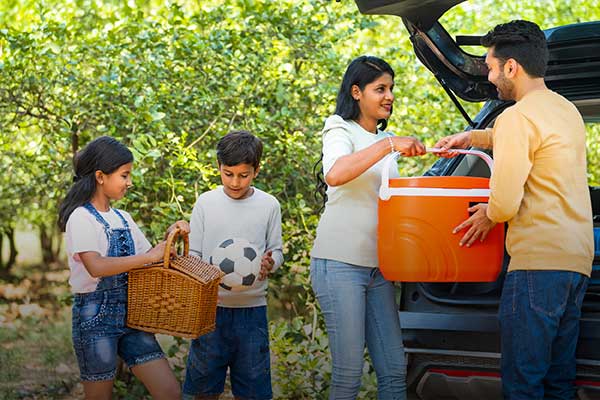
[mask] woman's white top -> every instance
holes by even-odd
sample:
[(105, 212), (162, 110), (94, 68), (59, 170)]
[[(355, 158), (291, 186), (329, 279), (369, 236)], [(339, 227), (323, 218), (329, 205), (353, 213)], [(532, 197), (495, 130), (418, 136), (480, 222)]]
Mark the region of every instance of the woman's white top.
[[(377, 223), (378, 193), (385, 156), (361, 175), (345, 184), (334, 187), (328, 186), (327, 191), (328, 200), (318, 225), (315, 242), (311, 253), (311, 257), (335, 260), (359, 266), (378, 267), (377, 244)], [(323, 132), (323, 171), (325, 176), (340, 157), (359, 151), (393, 134), (378, 130), (376, 134), (369, 132), (352, 120), (345, 120), (336, 114), (326, 120)], [(399, 176), (396, 163), (390, 163), (390, 178)]]

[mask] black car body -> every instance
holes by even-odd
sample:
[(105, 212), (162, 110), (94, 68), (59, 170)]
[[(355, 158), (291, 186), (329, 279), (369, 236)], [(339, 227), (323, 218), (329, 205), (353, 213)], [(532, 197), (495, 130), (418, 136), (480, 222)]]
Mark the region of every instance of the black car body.
[[(503, 270), (497, 281), (489, 283), (402, 283), (400, 317), (408, 361), (408, 390), (422, 399), (502, 399), (499, 368), (500, 345), (497, 309), (509, 257), (505, 253)], [(434, 74), (468, 122), (468, 129), (482, 129), (491, 125), (495, 119), (510, 103), (497, 100), (497, 90), (487, 79), (487, 70), (483, 56), (474, 56), (463, 51), (460, 45), (477, 45), (480, 37), (451, 37), (438, 21), (441, 15), (453, 6), (465, 0), (355, 0), (362, 13), (395, 15), (401, 18), (410, 35), (414, 50), (419, 59)], [(569, 99), (577, 106), (587, 122), (600, 122), (600, 21), (569, 25), (546, 30), (550, 56), (545, 80), (548, 87)], [(590, 284), (584, 301), (577, 355), (577, 377), (578, 395), (580, 399), (600, 398), (600, 257), (598, 245), (600, 241), (600, 189), (590, 188), (593, 205), (596, 239), (596, 255)], [(489, 170), (472, 156), (464, 156), (451, 159), (441, 159), (428, 170), (427, 175), (456, 175), (489, 176)], [(470, 102), (486, 102), (479, 113), (472, 119), (462, 108), (457, 97)]]

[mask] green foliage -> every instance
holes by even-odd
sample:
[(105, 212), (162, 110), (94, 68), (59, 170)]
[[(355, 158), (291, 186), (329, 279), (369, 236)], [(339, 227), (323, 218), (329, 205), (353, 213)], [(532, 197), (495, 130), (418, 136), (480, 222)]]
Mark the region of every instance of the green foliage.
[[(319, 317), (313, 303), (310, 307), (313, 313), (311, 317), (296, 317), (289, 321), (281, 320), (272, 323), (270, 331), (271, 343), (271, 351), (276, 362), (272, 367), (274, 398), (279, 399), (300, 400), (327, 399), (328, 395), (331, 376), (331, 360), (328, 348), (328, 341), (322, 321)], [(365, 360), (362, 384), (358, 399), (372, 399), (377, 397), (377, 379), (369, 357), (366, 355)]]
[[(317, 224), (320, 199), (314, 198), (315, 182), (312, 169), (320, 154), (320, 129), (325, 118), (334, 111), (336, 93), (344, 70), (351, 58), (368, 52), (388, 60), (396, 72), (395, 111), (388, 127), (399, 135), (416, 135), (430, 146), (441, 136), (462, 130), (466, 123), (430, 73), (415, 57), (406, 31), (397, 17), (360, 15), (352, 1), (306, 0), (261, 1), (255, 0), (204, 1), (200, 2), (145, 0), (3, 0), (0, 6), (0, 173), (0, 236), (13, 229), (18, 221), (25, 221), (54, 235), (57, 207), (71, 184), (73, 154), (95, 136), (110, 135), (124, 141), (135, 154), (134, 187), (118, 206), (129, 210), (153, 242), (162, 237), (165, 228), (176, 219), (188, 218), (197, 195), (219, 184), (214, 147), (219, 137), (233, 129), (248, 129), (262, 138), (266, 148), (257, 186), (276, 196), (282, 204), (285, 265), (271, 278), (270, 299), (276, 390), (285, 398), (317, 398), (327, 391), (329, 366), (322, 320), (314, 321), (315, 303), (308, 277), (309, 254)], [(484, 0), (463, 3), (443, 17), (443, 24), (451, 33), (482, 34), (499, 22), (519, 18), (533, 19), (545, 28), (574, 21), (600, 19), (600, 1), (506, 2)], [(600, 186), (599, 125), (588, 125), (589, 182)], [(434, 159), (426, 157), (402, 160), (401, 175), (420, 175)], [(368, 367), (363, 395), (373, 399), (374, 375)], [(473, 117), (480, 105), (464, 104)], [(173, 358), (184, 358), (174, 350)]]
[(297, 317), (290, 321), (281, 320), (271, 325), (271, 351), (277, 361), (272, 367), (274, 398), (299, 399), (327, 399), (327, 391), (331, 374), (331, 361), (328, 349), (328, 341), (323, 329), (318, 325), (316, 315), (313, 321), (308, 321), (302, 317)]
[(588, 135), (587, 138), (587, 150), (588, 172), (588, 181), (590, 186), (600, 186), (600, 139), (600, 124), (596, 123), (595, 124), (589, 123), (586, 126)]
[[(69, 309), (61, 309), (49, 319), (50, 310), (45, 310), (43, 315), (35, 314), (13, 320), (14, 314), (20, 307), (13, 303), (10, 305), (0, 304), (0, 363), (3, 367), (0, 371), (0, 398), (5, 399), (41, 398), (46, 399), (57, 398), (78, 380), (70, 335), (71, 323)], [(35, 389), (36, 384), (42, 384), (43, 388), (39, 396), (29, 396)], [(37, 309), (43, 312), (43, 307)]]

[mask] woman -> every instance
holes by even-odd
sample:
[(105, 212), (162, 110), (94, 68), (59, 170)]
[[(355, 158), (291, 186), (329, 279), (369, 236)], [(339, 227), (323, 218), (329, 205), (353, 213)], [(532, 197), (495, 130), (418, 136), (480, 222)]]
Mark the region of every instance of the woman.
[[(327, 119), (323, 131), (323, 172), (327, 190), (327, 201), (317, 229), (317, 235), (311, 254), (311, 282), (326, 321), (333, 364), (329, 399), (355, 399), (359, 391), (364, 361), (365, 341), (377, 375), (379, 399), (406, 399), (406, 366), (393, 284), (383, 278), (378, 268), (377, 247), (377, 198), (384, 158), (394, 150), (405, 156), (423, 155), (426, 149), (419, 140), (411, 137), (400, 137), (383, 131), (392, 112), (394, 72), (386, 62), (376, 57), (362, 56), (352, 61), (346, 71), (338, 94), (335, 114)], [(389, 176), (398, 176), (398, 171), (394, 167)]]

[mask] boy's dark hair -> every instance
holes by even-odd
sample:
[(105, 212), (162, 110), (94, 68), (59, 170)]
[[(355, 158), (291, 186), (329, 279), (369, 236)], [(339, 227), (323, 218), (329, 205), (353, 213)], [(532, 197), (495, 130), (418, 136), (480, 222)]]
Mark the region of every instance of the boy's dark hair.
[(532, 22), (521, 20), (514, 20), (510, 22), (498, 25), (481, 38), (481, 44), (488, 48), (493, 47), (494, 51), (494, 56), (501, 61), (502, 67), (509, 58), (515, 59), (524, 69), (527, 74), (533, 77), (544, 77), (546, 71), (549, 55), (546, 39), (544, 34), (538, 25)]
[(106, 174), (112, 173), (125, 164), (133, 162), (133, 156), (130, 150), (120, 142), (113, 138), (108, 136), (101, 136), (90, 142), (75, 156), (74, 163), (75, 174), (72, 185), (66, 196), (60, 205), (58, 223), (60, 229), (64, 232), (66, 228), (67, 221), (71, 214), (76, 208), (85, 204), (93, 197), (96, 189), (96, 179), (95, 172), (99, 170)]
[[(352, 86), (357, 85), (362, 92), (366, 85), (373, 82), (385, 73), (390, 74), (393, 79), (395, 75), (393, 70), (389, 64), (380, 58), (372, 56), (361, 56), (354, 59), (348, 66), (344, 75), (337, 97), (335, 113), (345, 119), (350, 119), (355, 120), (359, 117), (360, 109), (357, 101), (352, 95)], [(384, 130), (388, 122), (384, 119), (378, 121), (380, 129)]]
[(261, 140), (247, 131), (240, 130), (230, 132), (221, 138), (217, 144), (217, 159), (220, 165), (233, 166), (240, 164), (251, 164), (256, 170), (259, 166), (263, 149), (263, 145)]

